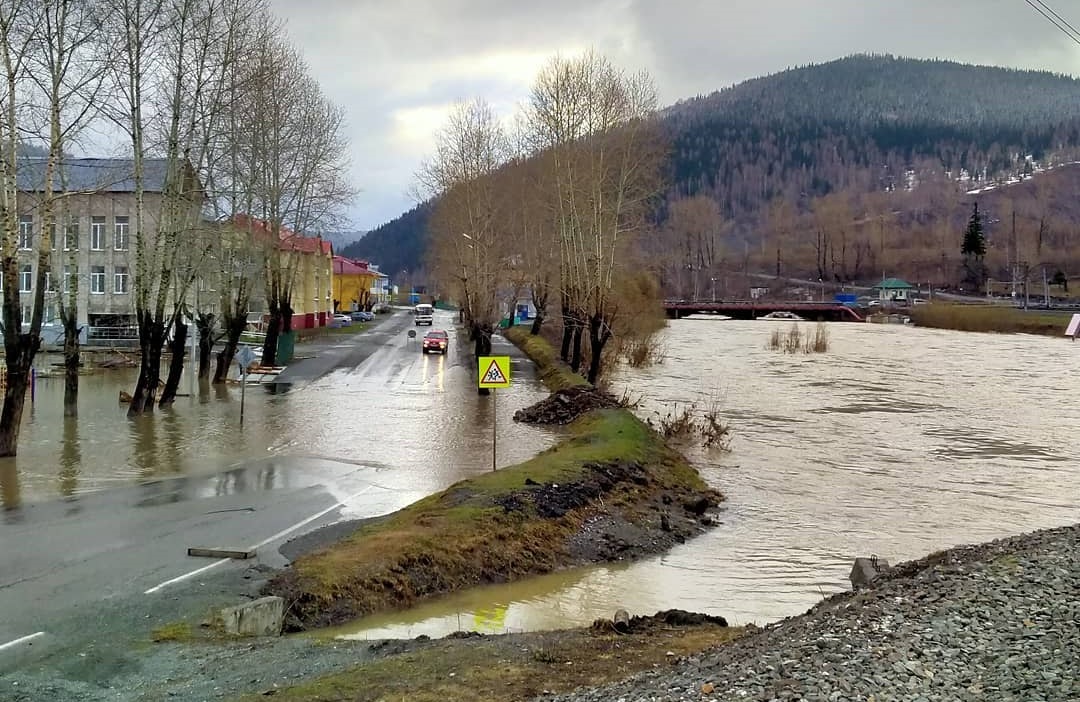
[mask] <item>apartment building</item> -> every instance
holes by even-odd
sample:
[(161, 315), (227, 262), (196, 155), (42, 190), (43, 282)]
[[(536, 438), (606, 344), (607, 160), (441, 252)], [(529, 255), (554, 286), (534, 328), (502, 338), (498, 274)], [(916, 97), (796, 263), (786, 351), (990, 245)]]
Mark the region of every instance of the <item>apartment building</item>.
[[(51, 274), (47, 275), (43, 334), (46, 344), (54, 343), (59, 330), (58, 296), (66, 294), (77, 282), (77, 314), (79, 325), (86, 328), (90, 339), (121, 339), (137, 337), (134, 304), (135, 243), (135, 192), (131, 159), (65, 159), (58, 170), (55, 188), (64, 194), (55, 200), (55, 223), (52, 234)], [(36, 278), (37, 250), (42, 232), (41, 206), (44, 179), (45, 161), (39, 158), (23, 158), (19, 164), (19, 285), (23, 300), (23, 320), (29, 320), (33, 285)], [(144, 159), (144, 231), (156, 233), (167, 173), (167, 160)]]
[[(280, 265), (283, 278), (289, 282), (292, 291), (291, 302), (293, 309), (291, 329), (305, 329), (325, 326), (334, 310), (333, 303), (334, 275), (332, 243), (319, 237), (306, 236), (280, 226), (275, 242), (271, 228), (266, 221), (244, 215), (233, 217), (233, 226), (237, 232), (244, 232), (251, 237), (253, 246), (275, 246), (279, 255), (268, 259), (268, 265)], [(265, 285), (258, 285), (252, 290), (249, 319), (257, 313), (265, 323), (268, 318)]]

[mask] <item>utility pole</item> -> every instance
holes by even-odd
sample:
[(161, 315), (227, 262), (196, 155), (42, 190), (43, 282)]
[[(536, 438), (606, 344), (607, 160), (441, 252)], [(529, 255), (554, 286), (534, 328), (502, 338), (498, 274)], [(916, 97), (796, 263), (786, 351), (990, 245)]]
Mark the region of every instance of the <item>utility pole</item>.
[(1028, 285), (1029, 269), (1027, 262), (1022, 262), (1022, 269), (1024, 273), (1023, 285), (1024, 299), (1024, 310), (1027, 310), (1029, 306), (1029, 289)]

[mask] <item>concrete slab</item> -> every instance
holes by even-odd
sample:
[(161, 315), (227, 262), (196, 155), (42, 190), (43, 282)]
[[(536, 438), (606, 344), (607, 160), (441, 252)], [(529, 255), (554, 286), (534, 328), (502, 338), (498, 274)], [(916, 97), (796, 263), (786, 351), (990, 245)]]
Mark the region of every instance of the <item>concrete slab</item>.
[(222, 609), (221, 614), (225, 633), (240, 636), (279, 636), (282, 628), (284, 612), (284, 601), (282, 597), (268, 596), (238, 606)]
[(255, 549), (233, 549), (223, 548), (189, 547), (187, 550), (187, 555), (193, 557), (201, 557), (223, 559), (247, 559), (254, 558), (256, 554)]

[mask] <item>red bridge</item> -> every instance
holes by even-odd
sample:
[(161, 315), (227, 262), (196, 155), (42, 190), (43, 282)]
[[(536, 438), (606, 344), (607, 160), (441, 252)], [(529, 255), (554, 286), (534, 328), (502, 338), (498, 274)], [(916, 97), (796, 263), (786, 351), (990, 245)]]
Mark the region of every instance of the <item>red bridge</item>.
[(861, 322), (865, 321), (856, 310), (843, 304), (826, 302), (774, 301), (699, 302), (680, 300), (669, 300), (663, 304), (668, 317), (672, 319), (677, 319), (694, 314), (712, 314), (747, 320), (756, 319), (774, 312), (789, 312), (811, 321), (840, 321)]

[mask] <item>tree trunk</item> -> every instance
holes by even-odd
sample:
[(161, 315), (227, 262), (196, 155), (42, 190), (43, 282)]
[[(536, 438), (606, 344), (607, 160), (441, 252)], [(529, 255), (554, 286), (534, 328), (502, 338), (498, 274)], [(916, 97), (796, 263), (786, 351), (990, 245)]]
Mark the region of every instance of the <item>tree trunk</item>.
[(226, 318), (225, 327), (226, 335), (223, 348), (217, 356), (217, 365), (213, 381), (214, 384), (224, 384), (235, 355), (241, 336), (246, 326), (246, 317)]
[(63, 323), (65, 331), (64, 348), (65, 383), (64, 406), (64, 417), (76, 417), (78, 413), (78, 405), (80, 354), (79, 330), (74, 310), (64, 316)]
[[(472, 334), (474, 345), (474, 353), (477, 359), (483, 356), (491, 355), (492, 347), (492, 330), (489, 325), (474, 324), (472, 328)], [(489, 395), (491, 391), (487, 388), (480, 388), (478, 383), (478, 395)]]
[(174, 322), (174, 333), (170, 348), (171, 355), (168, 375), (166, 381), (159, 404), (160, 408), (170, 405), (175, 401), (176, 394), (182, 377), (186, 353), (186, 348), (189, 328), (178, 315)]
[(215, 315), (207, 313), (208, 314), (198, 314), (196, 318), (196, 327), (198, 335), (198, 349), (199, 357), (197, 378), (201, 381), (209, 381), (214, 341), (213, 335), (214, 329)]
[(604, 331), (604, 320), (603, 315), (595, 314), (589, 320), (590, 361), (587, 376), (587, 381), (594, 386), (599, 379), (602, 371), (602, 350), (610, 338), (610, 333)]
[(276, 354), (279, 334), (281, 330), (283, 318), (282, 311), (277, 301), (270, 302), (270, 313), (266, 333), (266, 337), (264, 341), (261, 365), (271, 367), (276, 365)]
[(540, 334), (544, 320), (543, 312), (538, 309), (537, 314), (533, 321), (530, 331), (530, 335), (537, 336)]
[(583, 326), (578, 318), (574, 317), (573, 328), (572, 353), (570, 363), (571, 370), (576, 373), (580, 371), (582, 360), (582, 342)]
[[(28, 359), (32, 357), (21, 347), (18, 353), (18, 359), (13, 362), (11, 350), (9, 347), (7, 357), (6, 385), (2, 410), (2, 415), (5, 421), (0, 424), (0, 457), (14, 457), (17, 453), (17, 445), (25, 397), (29, 382), (30, 363)], [(21, 337), (17, 343), (22, 347), (26, 345)]]
[(128, 411), (128, 417), (136, 417), (144, 413), (152, 413), (154, 409), (155, 399), (160, 381), (160, 369), (162, 349), (164, 337), (164, 324), (155, 320), (148, 311), (137, 311), (140, 330), (140, 349), (141, 353), (140, 372)]
[(565, 304), (562, 308), (562, 323), (563, 327), (562, 334), (562, 339), (560, 351), (560, 358), (565, 362), (569, 364), (574, 326), (574, 321), (572, 313)]

